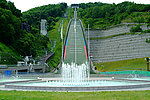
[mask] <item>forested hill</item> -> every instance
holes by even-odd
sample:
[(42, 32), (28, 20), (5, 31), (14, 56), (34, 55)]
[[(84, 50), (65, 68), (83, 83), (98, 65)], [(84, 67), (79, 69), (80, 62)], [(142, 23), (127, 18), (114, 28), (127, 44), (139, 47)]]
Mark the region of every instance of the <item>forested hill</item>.
[[(48, 30), (50, 30), (64, 13), (67, 6), (67, 4), (66, 3), (62, 3), (53, 5), (47, 5), (39, 7), (34, 8), (28, 11), (21, 13), (21, 11), (17, 9), (13, 3), (9, 1), (4, 0), (0, 0), (0, 42), (11, 48), (20, 55), (24, 56), (29, 55), (33, 55), (31, 56), (36, 57), (42, 54), (43, 51), (44, 53), (44, 49), (51, 49), (47, 46), (49, 43), (49, 38), (45, 36), (40, 35), (40, 22), (42, 18), (47, 19), (48, 21)], [(2, 52), (1, 49), (0, 47), (0, 52)]]
[(5, 0), (1, 0), (0, 3), (0, 42), (2, 42), (8, 45), (12, 45), (19, 38), (21, 34), (20, 33), (21, 29), (20, 31), (21, 21), (21, 15), (22, 15), (20, 10), (16, 9), (16, 8), (12, 2), (8, 2)]
[[(150, 4), (137, 4), (133, 2), (129, 2), (128, 1), (118, 4), (109, 4), (97, 2), (95, 3), (83, 3), (79, 4), (80, 8), (78, 10), (78, 16), (82, 19), (85, 24), (86, 28), (88, 23), (89, 25), (90, 23), (90, 27), (93, 28), (100, 28), (105, 27), (107, 26), (121, 23), (122, 21), (123, 20), (129, 17), (133, 18), (132, 21), (135, 22), (144, 22), (149, 23), (150, 21), (150, 16), (143, 16), (146, 15), (150, 15)], [(133, 17), (138, 17), (136, 16), (141, 16), (136, 19)], [(136, 12), (140, 12), (141, 13), (136, 13)]]
[(25, 12), (23, 12), (23, 20), (27, 22), (27, 23), (36, 27), (39, 25), (41, 19), (46, 19), (48, 22), (48, 30), (50, 29), (51, 25), (54, 25), (56, 21), (57, 22), (59, 19), (59, 17), (62, 17), (64, 13), (66, 8), (67, 8), (67, 3), (62, 3), (58, 4), (51, 4), (47, 5), (34, 8), (29, 10)]

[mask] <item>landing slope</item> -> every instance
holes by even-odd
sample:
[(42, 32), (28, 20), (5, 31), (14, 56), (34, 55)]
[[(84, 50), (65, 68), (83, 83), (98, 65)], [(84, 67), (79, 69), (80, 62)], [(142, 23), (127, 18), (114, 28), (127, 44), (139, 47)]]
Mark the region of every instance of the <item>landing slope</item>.
[(76, 20), (76, 24), (75, 25), (75, 21), (74, 19), (71, 23), (68, 35), (65, 46), (64, 57), (64, 63), (67, 63), (71, 64), (71, 62), (76, 62), (76, 64), (79, 64), (77, 65), (87, 62), (87, 54), (85, 41), (83, 36), (82, 29), (80, 23), (80, 21), (78, 20)]

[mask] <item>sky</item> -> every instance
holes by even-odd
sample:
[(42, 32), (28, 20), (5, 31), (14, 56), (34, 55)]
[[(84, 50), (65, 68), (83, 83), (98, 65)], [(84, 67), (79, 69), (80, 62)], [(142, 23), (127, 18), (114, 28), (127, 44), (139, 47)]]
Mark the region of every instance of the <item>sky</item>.
[(20, 10), (23, 12), (35, 7), (36, 7), (49, 4), (57, 4), (63, 2), (65, 2), (69, 5), (76, 3), (79, 4), (77, 3), (81, 3), (96, 2), (109, 3), (113, 4), (111, 3), (116, 3), (116, 4), (120, 3), (124, 1), (129, 1), (142, 4), (150, 4), (150, 0), (143, 0), (145, 1), (141, 0), (6, 0), (9, 1), (14, 2), (15, 6)]

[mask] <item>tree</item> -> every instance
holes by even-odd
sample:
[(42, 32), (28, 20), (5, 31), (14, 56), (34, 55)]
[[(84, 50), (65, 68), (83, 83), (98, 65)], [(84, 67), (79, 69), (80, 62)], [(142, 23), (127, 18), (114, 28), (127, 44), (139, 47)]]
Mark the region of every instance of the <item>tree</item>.
[(13, 15), (11, 11), (6, 9), (0, 8), (0, 23), (1, 21), (0, 26), (0, 41), (7, 44), (8, 45), (10, 45), (16, 42), (14, 41), (19, 38), (18, 37), (20, 36), (20, 26), (21, 24), (20, 19), (19, 19), (15, 16)]

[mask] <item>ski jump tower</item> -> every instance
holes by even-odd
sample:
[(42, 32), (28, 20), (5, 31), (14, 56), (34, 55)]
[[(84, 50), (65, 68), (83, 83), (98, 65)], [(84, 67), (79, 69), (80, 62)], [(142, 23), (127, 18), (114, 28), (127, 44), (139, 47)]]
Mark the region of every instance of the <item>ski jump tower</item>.
[(47, 21), (45, 19), (41, 19), (41, 34), (43, 35), (47, 35)]

